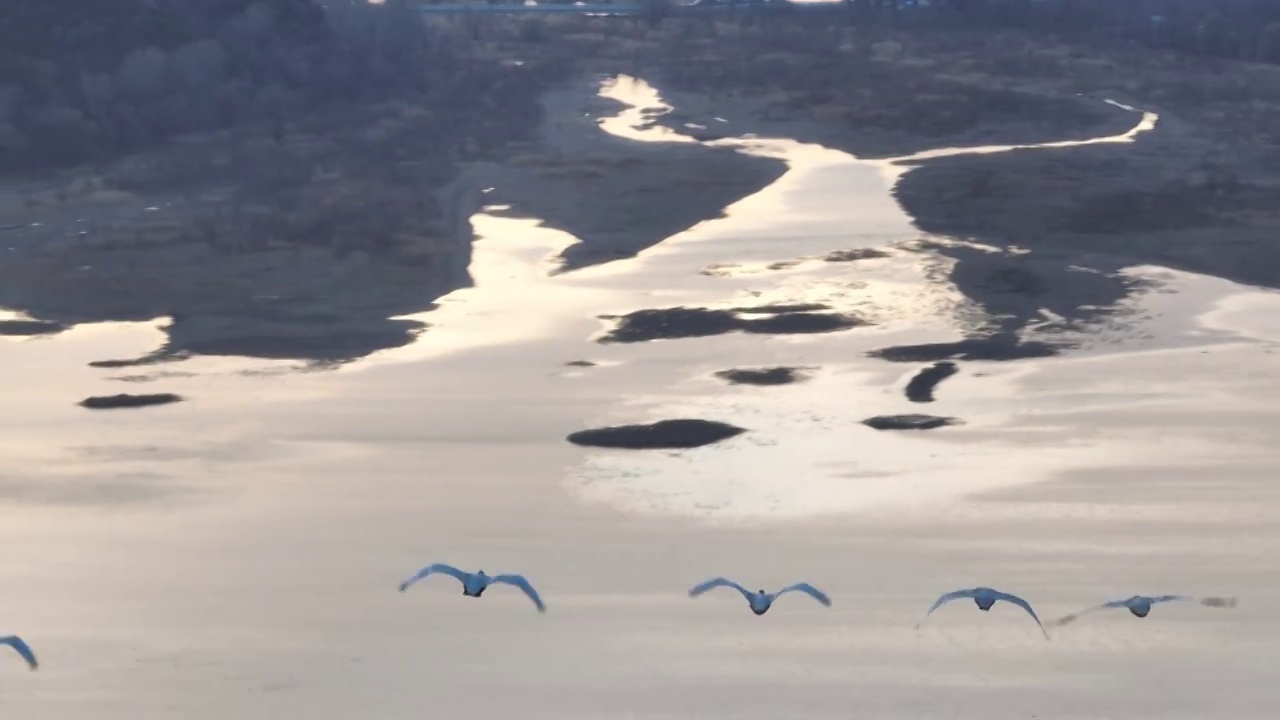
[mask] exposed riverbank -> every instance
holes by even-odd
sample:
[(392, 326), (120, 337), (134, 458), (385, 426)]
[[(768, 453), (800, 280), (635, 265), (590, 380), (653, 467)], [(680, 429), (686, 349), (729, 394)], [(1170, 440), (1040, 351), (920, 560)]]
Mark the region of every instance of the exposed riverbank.
[[(189, 401), (140, 411), (86, 412), (73, 401), (121, 390), (110, 374), (160, 371), (164, 367), (88, 368), (88, 360), (141, 356), (165, 337), (156, 327), (80, 325), (35, 341), (4, 338), (0, 370), (24, 381), (7, 386), (0, 503), (11, 510), (0, 540), (23, 551), (0, 556), (8, 621), (42, 653), (41, 673), (6, 665), (5, 707), (25, 716), (67, 720), (222, 720), (228, 717), (419, 718), (424, 710), (467, 717), (718, 718), (836, 717), (854, 710), (893, 720), (950, 712), (961, 720), (1001, 715), (1267, 717), (1280, 597), (1268, 579), (1279, 547), (1274, 457), (1276, 378), (1263, 364), (1278, 343), (1275, 296), (1205, 277), (1135, 271), (1160, 292), (1138, 293), (1092, 332), (1029, 328), (1026, 344), (952, 343), (991, 319), (956, 289), (948, 274), (954, 262), (925, 242), (892, 198), (883, 165), (782, 138), (741, 143), (787, 163), (788, 172), (711, 220), (623, 260), (555, 273), (574, 236), (493, 210), (474, 215), (473, 285), (442, 297), (418, 341), (324, 373), (251, 374), (254, 362), (196, 356), (175, 367), (197, 375), (153, 380)], [(597, 343), (614, 325), (597, 317), (673, 306), (784, 311), (821, 305), (871, 321), (837, 333), (785, 337), (746, 332), (639, 343)], [(1027, 594), (1046, 618), (1135, 591), (1241, 595), (1240, 608), (1224, 612), (1182, 605), (1140, 622), (1124, 614), (1078, 622), (1046, 641), (1016, 609), (942, 608), (920, 632), (911, 628), (940, 591), (985, 582)], [(748, 432), (689, 451), (582, 448), (565, 440), (577, 430), (683, 417), (721, 420)], [(404, 574), (435, 559), (530, 576), (550, 607), (540, 616), (516, 592), (466, 599), (449, 583), (395, 592)], [(754, 619), (735, 597), (687, 598), (692, 583), (718, 573), (770, 588), (801, 579), (820, 584), (836, 604), (790, 603)], [(877, 431), (861, 421), (921, 410), (903, 394), (912, 377), (948, 349), (964, 355), (927, 410), (965, 423), (923, 431)], [(805, 367), (804, 383), (729, 386), (715, 373), (741, 367)], [(1042, 333), (1094, 345), (1055, 353), (1031, 343)], [(635, 82), (618, 85), (643, 108), (663, 100)], [(609, 131), (662, 138), (631, 126), (602, 112)]]

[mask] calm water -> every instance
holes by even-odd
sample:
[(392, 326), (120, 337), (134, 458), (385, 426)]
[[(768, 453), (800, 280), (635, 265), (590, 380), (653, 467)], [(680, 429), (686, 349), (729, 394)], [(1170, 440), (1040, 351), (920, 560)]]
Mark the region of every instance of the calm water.
[[(139, 373), (180, 372), (133, 386), (86, 362), (149, 353), (164, 339), (155, 323), (83, 326), (47, 339), (0, 343), (8, 378), (1, 485), (5, 625), (31, 640), (45, 665), (38, 674), (0, 663), (0, 703), (17, 716), (57, 720), (222, 720), (226, 718), (630, 718), (1029, 717), (1270, 718), (1280, 693), (1271, 682), (1280, 594), (1271, 578), (1280, 544), (1275, 356), (1277, 295), (1159, 269), (1135, 269), (1153, 282), (1112, 321), (1055, 335), (1084, 342), (1083, 350), (1047, 360), (965, 364), (927, 407), (906, 402), (901, 387), (920, 366), (865, 359), (864, 351), (901, 343), (953, 340), (987, 320), (946, 278), (952, 258), (919, 250), (919, 235), (888, 194), (891, 166), (787, 141), (753, 140), (742, 144), (787, 159), (792, 171), (756, 196), (628, 261), (549, 277), (550, 260), (573, 239), (529, 222), (478, 215), (472, 287), (445, 298), (419, 341), (329, 373), (292, 373), (293, 363), (206, 357)], [(735, 336), (623, 346), (594, 344), (604, 314), (658, 306), (820, 301), (873, 319), (873, 327), (809, 338)], [(916, 634), (911, 627), (940, 591), (985, 583), (1026, 594), (1048, 618), (1130, 593), (1240, 594), (1239, 610), (1163, 607), (1146, 620), (1103, 615), (1064, 629), (1048, 644), (1016, 609), (949, 605)], [(721, 445), (682, 453), (591, 453), (562, 440), (579, 427), (677, 415), (729, 419), (753, 431)], [(477, 602), (436, 579), (400, 596), (396, 582), (431, 560), (530, 575), (551, 607), (540, 617), (519, 596), (496, 589)], [(807, 578), (836, 598), (831, 610), (792, 596), (758, 619), (732, 596), (686, 599), (684, 588), (717, 573), (765, 588)], [(137, 412), (91, 413), (73, 405), (81, 397), (144, 387), (190, 395), (189, 403)], [(779, 364), (816, 367), (808, 383), (776, 388), (729, 387), (710, 376), (716, 369)], [(603, 91), (635, 105), (602, 127), (654, 143), (680, 139), (631, 126), (659, 99), (642, 83), (622, 80)], [(866, 416), (923, 409), (967, 424), (925, 434), (880, 434), (859, 424)], [(885, 247), (889, 257), (850, 264), (818, 261), (826, 251)], [(565, 367), (578, 358), (602, 362), (598, 368)]]

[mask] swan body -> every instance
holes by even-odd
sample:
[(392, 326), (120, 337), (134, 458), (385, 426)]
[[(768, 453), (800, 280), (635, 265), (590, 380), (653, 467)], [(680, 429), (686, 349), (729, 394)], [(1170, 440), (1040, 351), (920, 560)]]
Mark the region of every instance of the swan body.
[(789, 592), (800, 592), (810, 596), (826, 607), (831, 605), (831, 600), (826, 594), (807, 583), (797, 583), (786, 587), (774, 593), (768, 593), (762, 589), (756, 592), (749, 591), (741, 585), (722, 577), (718, 577), (702, 583), (689, 590), (689, 597), (695, 598), (712, 589), (719, 587), (729, 587), (738, 591), (747, 601), (751, 610), (755, 615), (760, 616), (767, 612), (778, 597)]
[(464, 596), (479, 598), (493, 584), (508, 584), (520, 589), (534, 604), (539, 612), (545, 612), (545, 605), (532, 585), (521, 575), (511, 574), (487, 575), (483, 570), (473, 573), (465, 572), (447, 564), (437, 563), (425, 567), (399, 585), (400, 592), (405, 592), (411, 585), (433, 574), (444, 574), (456, 579), (461, 583)]
[(6, 645), (12, 648), (25, 660), (32, 671), (38, 669), (39, 664), (33, 652), (26, 642), (16, 635), (0, 637), (0, 646)]
[(1197, 598), (1179, 595), (1147, 596), (1135, 595), (1126, 599), (1107, 602), (1061, 618), (1050, 624), (1054, 626), (1062, 626), (1073, 622), (1081, 616), (1101, 610), (1125, 608), (1135, 617), (1144, 618), (1149, 614), (1153, 606), (1160, 603), (1178, 601), (1194, 602), (1208, 607), (1225, 608), (1234, 608), (1237, 603), (1236, 598), (1213, 597)]
[(916, 626), (917, 630), (923, 622), (934, 610), (953, 600), (969, 598), (973, 599), (978, 608), (983, 611), (989, 611), (997, 601), (1005, 601), (1024, 609), (1036, 622), (1047, 639), (1049, 635), (1029, 602), (1017, 596), (987, 587), (974, 588), (958, 590), (943, 594), (929, 609)]

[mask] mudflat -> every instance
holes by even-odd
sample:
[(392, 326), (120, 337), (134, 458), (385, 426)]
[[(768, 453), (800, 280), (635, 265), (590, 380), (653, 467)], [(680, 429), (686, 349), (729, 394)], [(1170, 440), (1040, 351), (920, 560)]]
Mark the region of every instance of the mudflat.
[[(901, 31), (696, 21), (648, 28), (602, 18), (460, 25), (478, 54), (510, 61), (581, 52), (556, 89), (537, 93), (538, 120), (438, 165), (438, 176), (392, 182), (376, 162), (361, 166), (406, 204), (378, 207), (390, 217), (432, 223), (430, 261), (396, 244), (309, 245), (296, 238), (266, 247), (189, 240), (97, 247), (68, 235), (85, 198), (15, 209), (15, 231), (0, 368), (6, 375), (0, 534), (7, 623), (41, 654), (41, 672), (0, 665), (7, 709), (50, 720), (409, 717), (834, 717), (1270, 717), (1278, 700), (1272, 679), (1280, 591), (1271, 578), (1280, 540), (1276, 453), (1280, 298), (1266, 281), (1270, 212), (1260, 198), (1273, 170), (1172, 90), (1208, 82), (1213, 73), (1159, 54), (1101, 48), (1087, 53), (1022, 35), (916, 35)], [(1134, 593), (1240, 596), (1236, 609), (1169, 604), (1141, 621), (1123, 612), (1092, 615), (1044, 637), (1018, 608), (951, 604), (912, 628), (941, 592), (983, 584), (1021, 594), (1046, 620)], [(526, 574), (549, 605), (541, 616), (515, 591), (467, 599), (447, 577), (395, 592), (402, 578), (431, 561)], [(1201, 148), (1212, 148), (1214, 178), (1164, 197), (1201, 229), (1121, 210), (1158, 169), (1184, 168)], [(762, 619), (735, 597), (686, 598), (689, 586), (718, 574), (761, 588), (809, 580), (834, 597), (832, 608), (784, 599)], [(568, 440), (583, 428), (646, 430), (693, 418), (723, 432), (703, 447), (592, 447)], [(939, 385), (922, 423), (955, 417), (957, 424), (910, 432), (912, 380), (946, 362), (959, 371)], [(725, 332), (643, 332), (624, 342), (599, 342), (634, 318), (668, 320), (681, 308)], [(1231, 121), (1240, 137), (1261, 138), (1271, 69), (1242, 64), (1240, 83), (1258, 83), (1255, 114)], [(122, 394), (189, 397), (159, 410), (84, 411), (79, 399)], [(729, 384), (721, 373), (802, 369), (805, 382)], [(777, 332), (789, 316), (856, 318), (830, 332)], [(191, 219), (158, 193), (129, 199), (130, 212)], [(1195, 236), (1203, 267), (1180, 261)], [(359, 149), (331, 156), (336, 164), (358, 163)], [(388, 137), (413, 136), (409, 119)]]

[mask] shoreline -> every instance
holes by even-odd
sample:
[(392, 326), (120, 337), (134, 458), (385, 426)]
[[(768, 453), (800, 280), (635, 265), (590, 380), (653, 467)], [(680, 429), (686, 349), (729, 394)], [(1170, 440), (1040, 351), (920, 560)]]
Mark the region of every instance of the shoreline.
[[(425, 697), (443, 717), (739, 718), (840, 717), (855, 711), (895, 720), (951, 709), (958, 720), (1043, 714), (1164, 716), (1267, 717), (1280, 594), (1268, 583), (1279, 546), (1273, 443), (1278, 376), (1263, 371), (1274, 298), (1203, 277), (1159, 278), (1131, 328), (1115, 327), (1121, 348), (1014, 362), (968, 362), (939, 389), (930, 411), (966, 418), (967, 426), (889, 437), (860, 426), (864, 417), (913, 409), (903, 390), (917, 366), (865, 357), (883, 346), (953, 340), (971, 327), (967, 302), (948, 277), (955, 262), (922, 246), (875, 164), (793, 142), (790, 151), (811, 153), (767, 189), (630, 260), (553, 274), (555, 257), (574, 238), (528, 220), (476, 215), (475, 285), (442, 299), (418, 341), (385, 354), (419, 362), (353, 362), (334, 372), (239, 376), (240, 358), (195, 357), (176, 366), (201, 375), (163, 380), (191, 402), (111, 418), (49, 401), (97, 394), (108, 382), (85, 362), (151, 349), (161, 330), (79, 326), (43, 341), (6, 343), (5, 363), (25, 381), (12, 389), (4, 433), (12, 473), (0, 478), (0, 499), (14, 511), (0, 539), (25, 550), (0, 557), (9, 622), (38, 643), (45, 668), (12, 684), (12, 712), (55, 720), (214, 720), (239, 717), (421, 717)], [(597, 344), (602, 314), (689, 303), (716, 308), (809, 303), (854, 311), (878, 324), (832, 335), (788, 338), (743, 334), (630, 344)], [(1245, 597), (1232, 616), (1179, 608), (1140, 623), (1123, 616), (1078, 624), (1049, 643), (1015, 609), (939, 611), (920, 632), (911, 627), (939, 591), (988, 581), (1027, 595), (1048, 618), (1136, 588)], [(750, 426), (738, 439), (677, 455), (590, 452), (563, 439), (574, 429), (667, 416), (678, 409)], [(406, 572), (433, 560), (528, 574), (550, 606), (538, 616), (517, 593), (494, 592), (477, 602), (444, 585), (401, 596), (394, 588)], [(837, 599), (831, 608), (796, 602), (755, 619), (733, 598), (688, 599), (684, 588), (714, 573), (767, 587), (812, 580)], [(812, 367), (807, 382), (777, 387), (726, 386), (714, 372), (750, 364)], [(1145, 316), (1164, 314), (1187, 324), (1171, 327)]]
[[(864, 480), (851, 495), (814, 478), (808, 492), (800, 492), (789, 500), (781, 489), (766, 482), (756, 491), (774, 499), (760, 506), (742, 496), (734, 502), (746, 502), (739, 508), (723, 505), (728, 487), (748, 485), (742, 478), (726, 488), (719, 475), (752, 476), (781, 450), (773, 445), (779, 442), (795, 443), (798, 439), (783, 426), (809, 427), (815, 445), (807, 450), (792, 450), (783, 454), (789, 458), (827, 457), (830, 452), (818, 450), (832, 442), (831, 433), (848, 432), (856, 435), (863, 416), (842, 417), (838, 406), (828, 407), (820, 398), (840, 396), (842, 383), (864, 386), (857, 393), (868, 406), (863, 415), (870, 417), (879, 410), (908, 412), (909, 397), (886, 402), (876, 399), (878, 392), (906, 383), (924, 364), (907, 362), (857, 361), (850, 359), (893, 344), (908, 348), (912, 343), (952, 341), (978, 331), (1016, 334), (1030, 345), (1045, 339), (1064, 348), (1040, 359), (986, 362), (961, 362), (965, 372), (948, 386), (936, 405), (955, 408), (951, 393), (959, 392), (966, 402), (1001, 407), (1012, 390), (1001, 384), (1069, 367), (1108, 366), (1110, 376), (1120, 377), (1125, 359), (1150, 354), (1200, 352), (1199, 348), (1214, 347), (1232, 354), (1254, 350), (1229, 335), (1181, 340), (1182, 327), (1166, 327), (1155, 342), (1124, 338), (1122, 330), (1118, 346), (1098, 341), (1130, 311), (1126, 303), (1141, 307), (1154, 307), (1150, 290), (1173, 285), (1171, 280), (1121, 272), (1117, 267), (1113, 275), (1084, 274), (1067, 267), (1067, 259), (1010, 258), (962, 243), (943, 243), (939, 240), (902, 244), (911, 231), (903, 218), (888, 222), (880, 239), (869, 239), (847, 245), (837, 245), (826, 235), (805, 238), (806, 230), (801, 226), (792, 242), (756, 244), (748, 230), (753, 224), (764, 225), (756, 213), (738, 217), (732, 206), (725, 217), (694, 228), (644, 252), (634, 260), (566, 273), (555, 272), (555, 259), (573, 238), (553, 228), (539, 228), (542, 239), (519, 251), (526, 262), (537, 257), (549, 265), (533, 265), (517, 283), (514, 275), (494, 275), (494, 282), (481, 282), (476, 294), (445, 301), (443, 309), (434, 311), (439, 333), (455, 333), (425, 337), (421, 349), (386, 353), (388, 359), (401, 354), (398, 362), (463, 353), (481, 344), (493, 348), (506, 342), (553, 338), (572, 345), (576, 336), (591, 342), (591, 350), (566, 351), (562, 363), (581, 356), (601, 365), (561, 373), (562, 377), (589, 384), (597, 374), (632, 377), (625, 385), (631, 396), (620, 405), (600, 407), (585, 425), (562, 429), (566, 433), (594, 427), (656, 421), (679, 417), (701, 418), (718, 423), (747, 415), (756, 419), (748, 435), (703, 449), (679, 454), (674, 461), (660, 456), (594, 453), (565, 485), (572, 492), (580, 492), (579, 484), (592, 488), (582, 498), (614, 510), (641, 511), (635, 503), (642, 496), (651, 509), (643, 515), (692, 515), (709, 522), (789, 522), (801, 517), (846, 515), (866, 500), (867, 485), (882, 473), (876, 502), (901, 503), (906, 497), (892, 487), (906, 467), (872, 472), (864, 478), (865, 468), (854, 475)], [(661, 306), (732, 307), (750, 303), (803, 306), (804, 301), (823, 300), (836, 310), (852, 309), (874, 320), (870, 328), (823, 337), (787, 339), (778, 335), (755, 338), (722, 336), (703, 339), (661, 340), (624, 347), (600, 346), (601, 330), (589, 331), (600, 312), (623, 313)], [(940, 287), (933, 292), (958, 294), (953, 310), (935, 313), (941, 321), (926, 329), (900, 307), (884, 306), (868, 316), (866, 303), (857, 300), (865, 290), (841, 278), (850, 272), (864, 279), (860, 283), (886, 281), (885, 270), (922, 254), (939, 257), (953, 264), (942, 277), (959, 282), (957, 290)], [(954, 498), (1017, 488), (1053, 473), (1063, 463), (1069, 466), (1074, 449), (1056, 455), (1050, 446), (1043, 446), (1041, 461), (1011, 467), (1012, 475), (1002, 480), (979, 480), (973, 475), (987, 456), (970, 450), (971, 461), (979, 464), (959, 472), (951, 459), (938, 460), (938, 479), (927, 483), (940, 498)], [(737, 146), (777, 157), (788, 157), (782, 148), (812, 148), (816, 158), (799, 163), (793, 156), (786, 161), (792, 166), (787, 180), (743, 202), (747, 206), (767, 206), (766, 196), (796, 196), (796, 181), (813, 192), (812, 180), (803, 179), (842, 166), (849, 172), (883, 180), (880, 161), (858, 160), (836, 152), (783, 140), (737, 140)], [(803, 366), (814, 374), (802, 385), (776, 389), (777, 394), (725, 389), (714, 393), (704, 381), (731, 367), (725, 360), (725, 367), (707, 366), (705, 358), (695, 362), (698, 369), (691, 378), (688, 352), (695, 357), (716, 347), (735, 349), (719, 351), (741, 357), (737, 361), (754, 365)], [(1002, 453), (1018, 447), (1017, 434), (998, 413), (973, 416), (960, 410), (965, 427), (932, 432), (926, 437), (885, 438), (879, 443), (903, 453), (924, 446), (938, 448), (939, 457), (949, 458), (951, 449), (965, 438), (984, 438), (988, 444), (1012, 442)], [(993, 276), (1045, 284), (1047, 296), (1035, 296), (996, 288), (974, 298), (971, 284), (966, 284), (965, 277), (981, 278)], [(495, 252), (488, 246), (500, 235), (521, 231), (502, 209), (480, 216), (481, 225), (496, 237), (487, 239), (483, 232), (476, 245), (480, 252)], [(528, 325), (512, 326), (512, 298), (528, 298), (521, 311), (546, 319), (532, 324), (543, 326), (543, 336), (528, 332)], [(644, 375), (647, 364), (657, 368), (679, 368), (669, 391), (653, 387), (654, 378)], [(996, 379), (978, 382), (993, 397), (981, 402), (972, 388), (952, 389), (956, 383), (974, 383), (974, 369), (980, 369), (979, 375)], [(868, 259), (854, 261), (846, 271), (838, 262), (822, 262), (823, 254), (849, 252), (856, 256), (861, 250)], [(580, 115), (578, 103), (562, 103), (547, 114), (553, 126), (561, 112), (566, 120)], [(969, 325), (952, 325), (951, 312), (959, 314), (965, 301), (972, 304)], [(811, 412), (828, 417), (828, 423), (810, 426), (799, 416)], [(670, 498), (703, 497), (696, 505), (717, 510), (701, 510), (678, 501), (667, 506)], [(917, 272), (908, 270), (898, 281), (909, 287), (924, 280)], [(772, 217), (770, 232), (790, 236), (782, 219)], [(670, 137), (665, 131), (643, 140), (651, 142), (663, 138), (674, 146), (686, 141)], [(716, 273), (698, 275), (692, 271), (705, 261), (718, 268)], [(874, 461), (894, 468), (902, 465), (888, 455), (876, 454)], [(843, 450), (836, 449), (831, 457), (819, 463), (838, 467)], [(678, 489), (692, 474), (700, 492)], [(902, 214), (885, 189), (886, 212)], [(946, 481), (945, 475), (961, 472), (968, 478), (965, 482)], [(914, 473), (922, 478), (928, 474), (917, 461), (910, 461)], [(804, 502), (805, 497), (824, 497), (822, 508)], [(639, 108), (654, 108), (659, 103), (641, 99)], [(1137, 447), (1132, 439), (1118, 441), (1117, 447)], [(913, 483), (911, 493), (918, 494), (923, 480)], [(736, 267), (715, 259), (736, 258)], [(1188, 459), (1208, 446), (1195, 445)], [(458, 333), (459, 324), (472, 325), (465, 333)], [(1244, 292), (1238, 289), (1214, 291), (1226, 294)], [(501, 187), (501, 173), (490, 176)], [(780, 413), (779, 417), (760, 425), (768, 416)], [(632, 132), (619, 124), (614, 132)], [(798, 402), (790, 413), (782, 408)], [(1026, 151), (1051, 152), (1053, 147)], [(1087, 428), (1077, 427), (1071, 432), (1084, 433)], [(1023, 275), (1008, 275), (1011, 267)], [(759, 269), (743, 272), (758, 262)], [(608, 330), (611, 320), (598, 327)], [(583, 119), (588, 128), (595, 119)], [(842, 393), (856, 392), (846, 385)], [(832, 502), (833, 492), (843, 500)], [(1006, 318), (992, 325), (992, 318)], [(1092, 306), (1092, 311), (1074, 310)]]

